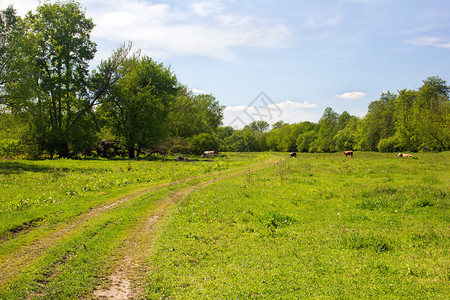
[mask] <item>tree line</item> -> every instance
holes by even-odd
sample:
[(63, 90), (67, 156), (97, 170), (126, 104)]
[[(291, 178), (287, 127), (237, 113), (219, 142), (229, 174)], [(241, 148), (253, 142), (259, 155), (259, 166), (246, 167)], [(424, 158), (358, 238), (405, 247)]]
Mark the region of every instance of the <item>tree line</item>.
[(351, 115), (345, 111), (339, 115), (329, 107), (325, 109), (323, 115), (317, 123), (309, 122), (302, 122), (294, 124), (286, 124), (281, 121), (273, 125), (271, 131), (266, 121), (255, 121), (236, 134), (253, 141), (245, 145), (233, 144), (235, 150), (242, 151), (247, 148), (251, 151), (261, 150), (311, 152), (331, 152), (351, 150), (390, 152), (405, 151), (450, 151), (450, 114), (449, 87), (443, 79), (434, 76), (426, 79), (418, 90), (403, 89), (396, 93), (387, 92), (381, 94), (380, 99), (369, 103), (368, 112), (363, 118)]
[(281, 121), (271, 127), (266, 121), (256, 121), (239, 130), (222, 126), (224, 107), (211, 95), (195, 94), (179, 82), (176, 76), (170, 69), (133, 49), (131, 44), (124, 44), (91, 71), (89, 64), (94, 58), (98, 46), (89, 37), (95, 25), (77, 2), (67, 1), (53, 3), (43, 2), (34, 13), (30, 12), (24, 17), (17, 16), (12, 5), (0, 13), (0, 156), (12, 156), (25, 155), (30, 157), (51, 156), (66, 157), (99, 155), (105, 157), (126, 154), (129, 158), (154, 152), (199, 154), (204, 150), (237, 151), (268, 151), (332, 152), (351, 149), (377, 151), (428, 150), (444, 151), (450, 148), (449, 89), (446, 82), (438, 77), (429, 77), (418, 90), (402, 90), (397, 93), (383, 93), (379, 100), (370, 103), (367, 115), (361, 119), (346, 112), (339, 114), (327, 107), (318, 123), (308, 122), (288, 124)]

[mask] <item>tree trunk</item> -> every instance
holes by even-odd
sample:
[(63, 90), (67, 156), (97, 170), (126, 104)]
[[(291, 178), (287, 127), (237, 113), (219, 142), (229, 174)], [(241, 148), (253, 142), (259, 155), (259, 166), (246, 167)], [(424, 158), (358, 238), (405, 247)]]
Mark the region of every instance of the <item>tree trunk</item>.
[(69, 158), (70, 153), (69, 146), (67, 141), (62, 141), (59, 146), (57, 151), (60, 158)]
[(134, 159), (135, 157), (135, 149), (134, 144), (133, 146), (129, 146), (128, 149), (128, 154), (130, 159)]

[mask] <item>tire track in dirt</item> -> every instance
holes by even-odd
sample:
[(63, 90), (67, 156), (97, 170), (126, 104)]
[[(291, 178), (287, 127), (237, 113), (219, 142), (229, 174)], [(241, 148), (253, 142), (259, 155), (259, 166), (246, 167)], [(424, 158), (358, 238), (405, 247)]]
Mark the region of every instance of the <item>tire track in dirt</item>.
[[(141, 188), (130, 193), (117, 197), (115, 201), (92, 209), (68, 222), (36, 239), (31, 243), (22, 246), (0, 259), (0, 289), (4, 289), (13, 279), (33, 264), (36, 260), (44, 255), (61, 242), (67, 237), (79, 231), (89, 227), (89, 221), (133, 199), (165, 188), (189, 183), (194, 181), (217, 176), (222, 179), (228, 176), (235, 176), (235, 172), (244, 173), (246, 169), (254, 168), (269, 163), (274, 159), (270, 159), (265, 161), (256, 163), (250, 166), (240, 167), (217, 172), (209, 174), (196, 176), (159, 184), (148, 187)], [(210, 182), (217, 179), (206, 181)]]
[(272, 159), (267, 161), (264, 165), (256, 167), (252, 169), (242, 170), (203, 182), (175, 191), (159, 200), (155, 206), (145, 219), (137, 224), (134, 228), (133, 235), (126, 240), (118, 251), (119, 263), (108, 279), (109, 287), (105, 289), (98, 287), (93, 294), (93, 299), (132, 299), (137, 298), (142, 291), (148, 266), (146, 263), (151, 255), (158, 230), (161, 226), (162, 220), (172, 212), (172, 208), (190, 194), (197, 190), (217, 182), (242, 175), (248, 172), (255, 172), (269, 167), (280, 162)]

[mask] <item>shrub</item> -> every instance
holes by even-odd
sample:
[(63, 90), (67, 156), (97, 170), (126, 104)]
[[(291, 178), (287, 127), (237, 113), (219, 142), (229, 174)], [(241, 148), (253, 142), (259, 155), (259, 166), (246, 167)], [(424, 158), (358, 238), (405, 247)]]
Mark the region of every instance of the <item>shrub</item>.
[(9, 157), (16, 156), (21, 154), (21, 149), (20, 151), (21, 145), (20, 140), (16, 139), (4, 139), (0, 140), (0, 156), (5, 157)]
[(395, 152), (402, 151), (405, 149), (402, 145), (401, 139), (396, 135), (395, 135), (388, 138), (381, 139), (377, 146), (379, 151), (382, 152)]

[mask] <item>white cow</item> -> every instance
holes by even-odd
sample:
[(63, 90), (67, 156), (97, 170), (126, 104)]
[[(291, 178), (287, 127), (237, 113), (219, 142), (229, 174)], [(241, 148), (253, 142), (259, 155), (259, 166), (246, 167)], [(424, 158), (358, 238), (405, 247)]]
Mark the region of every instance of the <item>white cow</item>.
[(204, 151), (204, 152), (201, 157), (204, 158), (210, 157), (213, 158), (215, 154), (215, 151)]

